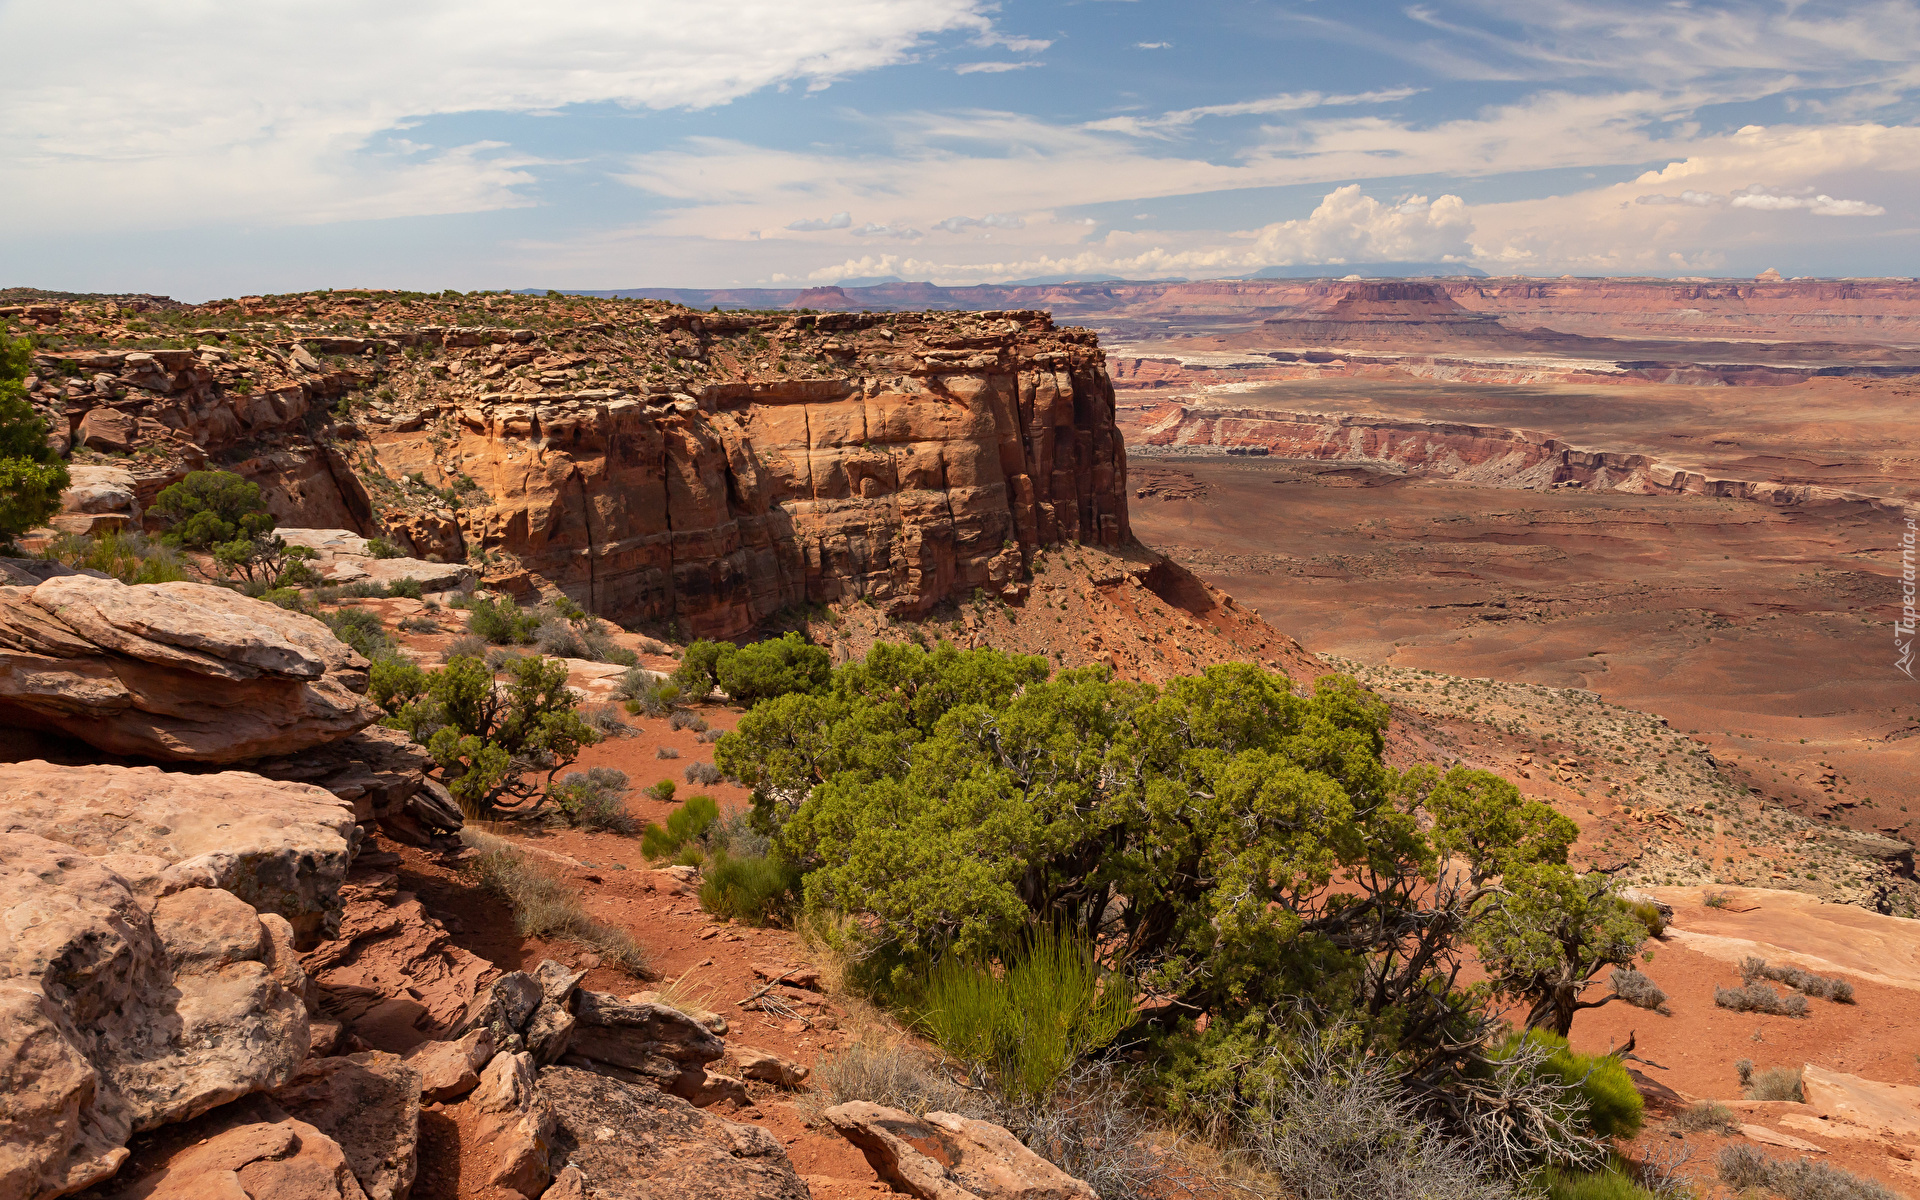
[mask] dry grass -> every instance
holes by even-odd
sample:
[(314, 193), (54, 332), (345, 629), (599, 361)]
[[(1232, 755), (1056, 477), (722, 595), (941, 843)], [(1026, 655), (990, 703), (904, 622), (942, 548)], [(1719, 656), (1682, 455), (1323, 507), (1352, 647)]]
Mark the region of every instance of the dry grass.
[(1861, 1178), (1827, 1164), (1810, 1161), (1772, 1159), (1749, 1145), (1737, 1144), (1722, 1149), (1717, 1164), (1719, 1179), (1737, 1189), (1765, 1189), (1791, 1200), (1899, 1200), (1898, 1195), (1877, 1182)]
[(1783, 983), (1795, 990), (1806, 995), (1839, 1003), (1854, 1004), (1854, 989), (1850, 983), (1838, 978), (1821, 976), (1794, 966), (1774, 966), (1755, 956), (1750, 956), (1743, 959), (1738, 968), (1744, 983), (1751, 985), (1761, 979)]
[(480, 886), (504, 899), (513, 910), (515, 927), (522, 936), (565, 939), (587, 947), (599, 955), (603, 963), (644, 978), (651, 973), (650, 956), (626, 931), (602, 922), (585, 912), (579, 890), (500, 837), (470, 826), (462, 834), (469, 845), (481, 851), (480, 857), (466, 868)]
[(1740, 1012), (1757, 1012), (1794, 1017), (1806, 1017), (1810, 1009), (1805, 996), (1793, 992), (1783, 995), (1768, 984), (1753, 982), (1737, 988), (1715, 987), (1714, 1000), (1717, 1006)]
[(1730, 1137), (1736, 1130), (1739, 1122), (1735, 1113), (1724, 1104), (1713, 1100), (1702, 1100), (1683, 1111), (1673, 1119), (1673, 1126), (1683, 1132), (1710, 1132)]
[(1743, 1059), (1735, 1063), (1745, 1099), (1770, 1101), (1785, 1100), (1798, 1102), (1805, 1101), (1801, 1074), (1798, 1069), (1787, 1067), (1773, 1067), (1756, 1072), (1751, 1060)]

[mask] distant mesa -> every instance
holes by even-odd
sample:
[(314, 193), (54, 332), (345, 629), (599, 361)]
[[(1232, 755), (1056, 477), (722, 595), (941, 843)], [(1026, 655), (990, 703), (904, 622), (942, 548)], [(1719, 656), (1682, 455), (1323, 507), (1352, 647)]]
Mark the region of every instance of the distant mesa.
[(1256, 279), (1310, 279), (1327, 278), (1342, 279), (1350, 277), (1373, 278), (1488, 277), (1486, 272), (1464, 264), (1456, 263), (1407, 261), (1345, 264), (1299, 264), (1266, 266), (1242, 277)]
[(907, 281), (896, 275), (854, 277), (838, 280), (834, 286), (839, 288), (876, 286), (878, 285), (903, 283)]
[(1356, 283), (1318, 309), (1264, 320), (1263, 332), (1283, 336), (1290, 344), (1320, 345), (1393, 343), (1399, 345), (1471, 340), (1510, 343), (1520, 339), (1494, 316), (1465, 309), (1437, 284), (1400, 280)]

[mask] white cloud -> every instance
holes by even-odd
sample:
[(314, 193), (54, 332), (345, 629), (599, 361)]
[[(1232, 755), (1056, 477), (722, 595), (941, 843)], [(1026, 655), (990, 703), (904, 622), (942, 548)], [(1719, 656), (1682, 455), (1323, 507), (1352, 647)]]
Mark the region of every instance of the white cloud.
[(980, 218), (961, 216), (953, 216), (934, 223), (934, 227), (950, 233), (956, 233), (965, 228), (974, 227), (983, 227), (999, 229), (1019, 229), (1025, 227), (1025, 220), (1017, 215), (1007, 215), (990, 213)]
[(1730, 207), (1772, 211), (1803, 210), (1819, 216), (1881, 216), (1887, 211), (1882, 206), (1858, 200), (1838, 200), (1825, 194), (1807, 195), (1808, 189), (1792, 192), (1751, 184), (1746, 190), (1733, 194), (1729, 200)]
[(1144, 50), (1150, 50), (1168, 48), (1172, 46), (1172, 42), (1162, 41), (1157, 42), (1138, 42), (1134, 44), (1136, 48)]
[(805, 219), (793, 221), (784, 227), (789, 230), (808, 232), (813, 231), (838, 230), (848, 228), (851, 224), (850, 211), (841, 211), (825, 219)]
[(1307, 218), (1272, 224), (1254, 233), (1254, 249), (1248, 265), (1401, 261), (1463, 261), (1472, 255), (1470, 239), (1475, 227), (1462, 198), (1447, 194), (1432, 200), (1418, 195), (1388, 206), (1365, 194), (1359, 184), (1344, 186), (1328, 194)]
[(1726, 197), (1710, 192), (1701, 192), (1688, 189), (1677, 195), (1655, 194), (1640, 195), (1635, 197), (1634, 204), (1648, 206), (1683, 205), (1693, 207), (1713, 207), (1725, 202)]
[(862, 227), (851, 231), (855, 236), (906, 239), (915, 239), (924, 236), (920, 230), (905, 226), (892, 226), (873, 223), (869, 223)]
[(1016, 71), (1046, 65), (1041, 60), (1016, 62), (990, 61), (959, 64), (953, 67), (954, 73), (962, 75), (981, 73), (1002, 73)]
[(674, 0), (580, 0), (530, 11), (512, 0), (336, 0), (332, 3), (243, 3), (239, 0), (22, 0), (0, 6), (0, 44), (10, 47), (0, 83), (0, 158), (9, 168), (0, 214), (17, 226), (41, 229), (120, 229), (240, 219), (292, 223), (465, 211), (522, 204), (531, 161), (479, 143), (424, 151), (382, 137), (421, 117), (477, 111), (547, 112), (578, 103), (613, 103), (636, 108), (709, 107), (777, 84), (826, 81), (904, 61), (932, 34), (949, 31), (991, 32), (985, 0), (844, 0), (824, 8), (770, 0), (730, 0), (691, 8)]
[(1275, 114), (1320, 108), (1388, 103), (1418, 95), (1421, 89), (1398, 88), (1351, 94), (1328, 94), (1317, 92), (1283, 94), (1250, 101), (1170, 111), (1157, 117), (1118, 117), (1087, 123), (1083, 128), (1140, 135), (1155, 135), (1189, 126), (1204, 118)]

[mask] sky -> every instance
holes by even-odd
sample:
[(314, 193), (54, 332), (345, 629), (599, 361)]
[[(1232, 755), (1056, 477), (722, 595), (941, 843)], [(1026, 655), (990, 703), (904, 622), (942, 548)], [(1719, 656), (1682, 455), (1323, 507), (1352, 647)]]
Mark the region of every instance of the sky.
[(1920, 276), (1920, 0), (1436, 0), (1417, 4), (1353, 0), (704, 0), (0, 0), (0, 284), (77, 291), (152, 291), (192, 300), (323, 287), (500, 288), (807, 286), (886, 276), (959, 285), (1039, 277), (1232, 278), (1266, 267), (1411, 261), (1459, 264), (1497, 275)]

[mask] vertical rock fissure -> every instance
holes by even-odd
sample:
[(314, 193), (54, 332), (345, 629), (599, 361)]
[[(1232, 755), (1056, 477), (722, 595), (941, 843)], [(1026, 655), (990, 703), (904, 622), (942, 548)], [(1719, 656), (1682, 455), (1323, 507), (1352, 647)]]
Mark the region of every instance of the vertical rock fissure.
[(583, 474), (576, 465), (573, 472), (574, 481), (580, 492), (582, 507), (582, 522), (586, 546), (585, 560), (587, 579), (587, 602), (585, 607), (588, 613), (598, 615), (596, 580), (596, 545), (594, 537), (594, 515), (591, 497), (587, 490)]

